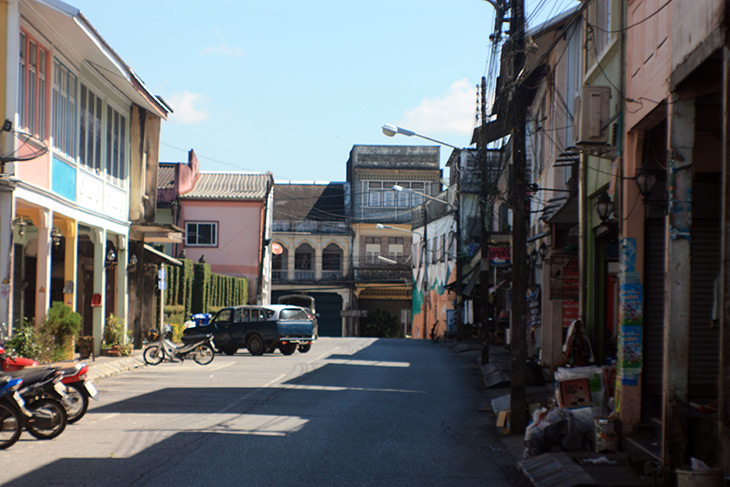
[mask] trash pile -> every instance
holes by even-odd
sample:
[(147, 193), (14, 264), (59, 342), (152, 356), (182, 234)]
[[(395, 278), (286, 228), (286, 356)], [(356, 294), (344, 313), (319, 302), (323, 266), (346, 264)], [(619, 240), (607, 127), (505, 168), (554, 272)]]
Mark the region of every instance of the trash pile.
[(605, 366), (585, 365), (593, 362), (593, 353), (581, 321), (575, 320), (568, 332), (568, 336), (563, 351), (569, 366), (557, 368), (554, 375), (556, 401), (552, 407), (542, 407), (533, 411), (532, 422), (526, 429), (524, 442), (525, 446), (524, 458), (528, 458), (549, 451), (593, 451), (599, 453), (616, 451), (616, 425), (612, 418), (613, 394), (613, 382), (616, 371), (614, 364)]

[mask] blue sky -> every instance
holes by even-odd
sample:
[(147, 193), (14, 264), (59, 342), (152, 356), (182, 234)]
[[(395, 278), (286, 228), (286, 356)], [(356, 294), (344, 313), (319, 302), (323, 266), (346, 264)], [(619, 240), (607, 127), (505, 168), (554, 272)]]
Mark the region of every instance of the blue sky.
[[(387, 138), (380, 129), (384, 123), (392, 123), (456, 146), (468, 146), (475, 118), (477, 84), (487, 72), (495, 10), (485, 0), (211, 0), (204, 2), (185, 0), (127, 0), (121, 3), (108, 0), (66, 0), (82, 12), (102, 36), (155, 93), (163, 97), (176, 111), (162, 127), (160, 161), (185, 161), (188, 149), (194, 149), (204, 171), (271, 171), (277, 180), (345, 181), (346, 163), (353, 144), (411, 145), (432, 144), (416, 137)], [(577, 3), (573, 0), (526, 0), (530, 26)], [(441, 149), (442, 165), (451, 150)]]

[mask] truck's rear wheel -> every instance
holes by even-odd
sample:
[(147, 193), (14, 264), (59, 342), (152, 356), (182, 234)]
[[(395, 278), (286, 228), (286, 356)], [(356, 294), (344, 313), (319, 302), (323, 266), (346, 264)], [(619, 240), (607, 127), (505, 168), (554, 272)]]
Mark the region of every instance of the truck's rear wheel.
[(299, 352), (303, 353), (307, 353), (311, 348), (311, 343), (308, 343), (304, 344), (300, 344), (298, 347)]
[(262, 338), (258, 335), (253, 335), (248, 339), (246, 347), (251, 354), (251, 355), (258, 356), (262, 355), (264, 352), (264, 343)]
[(289, 342), (289, 343), (280, 345), (279, 348), (283, 355), (289, 355), (293, 354), (296, 350), (297, 349), (297, 345), (296, 343)]

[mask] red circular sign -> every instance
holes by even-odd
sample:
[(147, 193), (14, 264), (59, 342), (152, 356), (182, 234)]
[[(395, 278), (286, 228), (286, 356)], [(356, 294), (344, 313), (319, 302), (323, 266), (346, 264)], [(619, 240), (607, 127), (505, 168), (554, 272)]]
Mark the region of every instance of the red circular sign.
[(275, 255), (279, 255), (283, 253), (283, 249), (284, 250), (282, 245), (276, 242), (274, 242), (271, 247), (272, 247), (272, 253)]

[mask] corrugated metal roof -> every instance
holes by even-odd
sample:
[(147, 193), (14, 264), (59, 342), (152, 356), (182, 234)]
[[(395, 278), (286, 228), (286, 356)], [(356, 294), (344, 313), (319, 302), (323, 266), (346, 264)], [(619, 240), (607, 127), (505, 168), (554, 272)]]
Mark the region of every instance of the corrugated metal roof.
[(208, 199), (231, 200), (261, 200), (266, 197), (268, 181), (274, 182), (271, 174), (216, 173), (201, 173), (196, 180), (192, 190), (187, 193), (180, 195), (180, 199)]
[(345, 198), (344, 183), (332, 183), (328, 184), (279, 184), (274, 187), (274, 213), (273, 217), (275, 221), (343, 221), (345, 216)]
[(175, 169), (175, 164), (168, 164), (160, 163), (158, 169), (158, 175), (157, 190), (174, 189)]

